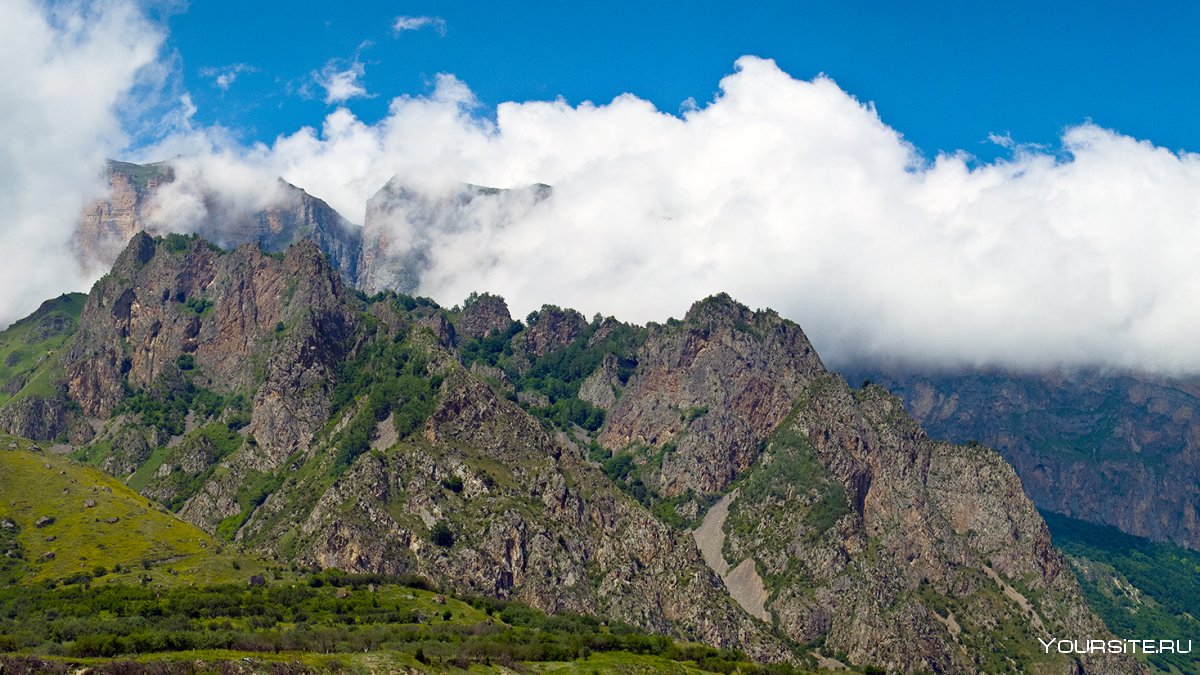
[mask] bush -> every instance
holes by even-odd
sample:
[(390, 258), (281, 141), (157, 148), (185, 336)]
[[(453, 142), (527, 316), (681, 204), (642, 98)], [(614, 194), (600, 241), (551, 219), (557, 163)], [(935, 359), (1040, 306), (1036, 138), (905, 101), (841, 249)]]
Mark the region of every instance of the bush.
[(430, 531), (431, 540), (435, 545), (448, 548), (454, 545), (455, 540), (455, 536), (445, 521), (438, 521)]

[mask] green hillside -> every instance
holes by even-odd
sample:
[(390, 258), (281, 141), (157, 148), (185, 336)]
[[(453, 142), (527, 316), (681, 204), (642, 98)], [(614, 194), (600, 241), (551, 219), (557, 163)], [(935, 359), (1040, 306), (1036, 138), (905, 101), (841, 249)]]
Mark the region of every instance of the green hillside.
[(142, 672), (127, 666), (132, 661), (154, 666), (152, 672), (232, 672), (222, 664), (252, 664), (251, 672), (277, 672), (275, 666), (288, 665), (286, 672), (369, 672), (481, 670), (488, 673), (513, 671), (690, 673), (699, 672), (796, 672), (790, 666), (764, 667), (746, 662), (741, 654), (649, 635), (628, 625), (575, 615), (548, 616), (519, 604), (480, 598), (463, 601), (379, 575), (346, 575), (335, 571), (311, 575), (305, 580), (270, 581), (261, 586), (233, 585), (157, 588), (111, 585), (50, 589), (40, 586), (0, 589), (0, 665), (5, 671), (66, 672), (68, 667), (93, 666), (99, 672)]
[[(1129, 639), (1176, 639), (1200, 641), (1200, 553), (1176, 546), (1126, 534), (1114, 528), (1093, 524), (1048, 511), (1042, 511), (1056, 546), (1068, 556), (1091, 607), (1118, 637)], [(1148, 663), (1162, 672), (1185, 673), (1200, 673), (1200, 654), (1167, 654), (1147, 655)]]
[(0, 583), (78, 582), (88, 576), (102, 582), (151, 583), (218, 583), (243, 581), (266, 570), (262, 562), (242, 556), (102, 472), (44, 452), (27, 440), (0, 434), (0, 544), (7, 554), (0, 566)]
[(0, 672), (68, 673), (87, 666), (97, 672), (231, 672), (343, 672), (444, 671), (511, 672), (513, 667), (534, 672), (696, 673), (701, 672), (795, 672), (791, 667), (756, 667), (740, 653), (687, 644), (593, 617), (548, 616), (524, 606), (488, 598), (456, 599), (431, 590), (423, 580), (346, 574), (333, 570), (317, 574), (290, 571), (241, 554), (98, 470), (46, 452), (28, 440), (0, 434), (0, 648)]
[(74, 333), (87, 295), (73, 292), (45, 302), (31, 315), (13, 324), (0, 333), (0, 384), (0, 405), (13, 398), (28, 395), (52, 395), (54, 369), (58, 366), (60, 349)]

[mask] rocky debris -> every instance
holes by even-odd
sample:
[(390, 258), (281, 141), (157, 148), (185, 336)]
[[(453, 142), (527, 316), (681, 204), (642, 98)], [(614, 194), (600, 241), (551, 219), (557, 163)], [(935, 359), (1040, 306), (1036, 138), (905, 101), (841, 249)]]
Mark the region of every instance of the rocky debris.
[(261, 575), (251, 575), (248, 581), (248, 585), (252, 587), (262, 587), (266, 585), (265, 578)]
[(0, 521), (0, 528), (5, 529), (15, 529), (16, 527), (15, 522), (9, 519), (5, 519), (2, 521)]
[(103, 522), (107, 524), (114, 524), (118, 522), (119, 522), (120, 518), (116, 516), (111, 516), (113, 517), (106, 518)]
[(56, 553), (53, 551), (47, 551), (40, 556), (39, 560), (44, 562), (56, 559)]
[(56, 519), (52, 517), (48, 516), (43, 516), (35, 521), (35, 527), (39, 528), (43, 528), (53, 524)]
[(701, 524), (692, 534), (706, 563), (723, 581), (731, 596), (748, 614), (768, 623), (773, 619), (764, 606), (769, 596), (756, 569), (753, 558), (746, 558), (731, 570), (724, 556), (725, 534), (723, 530), (730, 503), (736, 496), (736, 491), (725, 495), (712, 506), (705, 516)]
[(89, 499), (84, 501), (84, 507), (90, 509), (95, 507), (96, 506), (96, 502), (91, 499)]

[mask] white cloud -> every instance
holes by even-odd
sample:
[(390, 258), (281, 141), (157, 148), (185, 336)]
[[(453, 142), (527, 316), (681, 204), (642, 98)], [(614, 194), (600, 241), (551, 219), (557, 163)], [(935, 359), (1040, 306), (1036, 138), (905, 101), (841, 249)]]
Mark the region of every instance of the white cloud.
[(214, 86), (226, 92), (242, 73), (250, 73), (257, 72), (257, 69), (248, 64), (242, 63), (238, 63), (218, 68), (208, 67), (200, 70), (201, 77), (212, 79)]
[(396, 17), (393, 21), (393, 32), (396, 36), (405, 31), (415, 31), (426, 27), (430, 27), (437, 31), (439, 35), (444, 36), (446, 33), (446, 23), (443, 18), (435, 16), (405, 16), (401, 15)]
[(0, 250), (10, 252), (0, 269), (0, 325), (30, 312), (43, 300), (65, 291), (83, 288), (87, 282), (75, 267), (69, 244), (85, 199), (100, 193), (104, 159), (126, 145), (121, 109), (135, 87), (153, 88), (149, 79), (164, 36), (158, 26), (148, 23), (131, 0), (56, 2), (45, 6), (28, 0), (9, 0), (0, 5), (0, 102), (0, 212), (5, 216), (0, 228)]
[(368, 92), (360, 81), (366, 72), (362, 63), (356, 61), (346, 64), (336, 59), (328, 62), (320, 72), (313, 73), (313, 77), (316, 84), (325, 90), (324, 102), (328, 105), (339, 104), (356, 97), (368, 97)]
[(896, 359), (943, 364), (1091, 364), (1200, 372), (1200, 303), (1200, 265), (1200, 157), (1171, 152), (1091, 124), (1069, 129), (1056, 153), (1014, 143), (1012, 157), (981, 165), (958, 153), (927, 162), (867, 104), (857, 101), (829, 79), (795, 80), (767, 60), (743, 57), (715, 100), (672, 116), (629, 94), (603, 105), (532, 102), (501, 104), (490, 121), (463, 82), (444, 74), (430, 96), (396, 98), (385, 120), (367, 125), (343, 108), (329, 115), (319, 131), (308, 127), (244, 155), (244, 161), (305, 188), (361, 223), (366, 200), (394, 173), (408, 184), (435, 194), (461, 181), (506, 188), (542, 182), (555, 186), (552, 197), (524, 211), (420, 233), (432, 256), (421, 290), (449, 304), (483, 288), (506, 295), (518, 316), (546, 301), (643, 321), (681, 315), (692, 300), (723, 289), (754, 306), (771, 306), (802, 324), (826, 359), (840, 364), (867, 359)]

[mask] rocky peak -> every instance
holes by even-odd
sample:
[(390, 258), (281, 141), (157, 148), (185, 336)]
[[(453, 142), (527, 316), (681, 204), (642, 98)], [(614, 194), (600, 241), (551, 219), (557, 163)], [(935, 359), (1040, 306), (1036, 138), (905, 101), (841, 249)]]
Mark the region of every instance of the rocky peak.
[(456, 331), (459, 335), (472, 338), (480, 338), (485, 337), (493, 331), (505, 331), (514, 323), (505, 300), (501, 297), (486, 293), (480, 294), (472, 293), (463, 304), (461, 311), (457, 313), (454, 323)]
[(527, 318), (527, 328), (518, 339), (522, 341), (523, 350), (526, 354), (537, 357), (543, 356), (554, 350), (562, 348), (575, 341), (588, 325), (586, 318), (574, 309), (563, 309), (553, 305), (543, 305), (541, 309), (531, 313)]
[(805, 385), (826, 370), (800, 327), (772, 312), (753, 312), (723, 294), (695, 303), (683, 322), (654, 327), (637, 356), (638, 369), (611, 410), (599, 442), (615, 451), (632, 445), (671, 449), (664, 454), (658, 480), (663, 494), (674, 496), (690, 490), (702, 495), (718, 492), (756, 459), (760, 442), (784, 417)]
[[(345, 292), (341, 280), (313, 241), (293, 245), (281, 258), (268, 255), (252, 244), (225, 252), (198, 238), (175, 235), (159, 240), (138, 232), (119, 257), (112, 271), (97, 283), (84, 307), (77, 336), (63, 363), (68, 393), (91, 416), (109, 416), (125, 395), (125, 387), (152, 387), (159, 377), (177, 367), (181, 359), (205, 376), (204, 385), (220, 391), (251, 390), (258, 382), (251, 364), (279, 353), (276, 339), (291, 336), (324, 344), (342, 339), (353, 320), (344, 305)], [(305, 357), (296, 367), (311, 365)]]
[[(755, 319), (755, 313), (746, 306), (738, 302), (726, 293), (719, 293), (693, 303), (686, 314), (683, 320), (686, 324), (708, 328), (725, 327), (731, 327), (748, 324)], [(769, 315), (775, 313), (768, 310)]]

